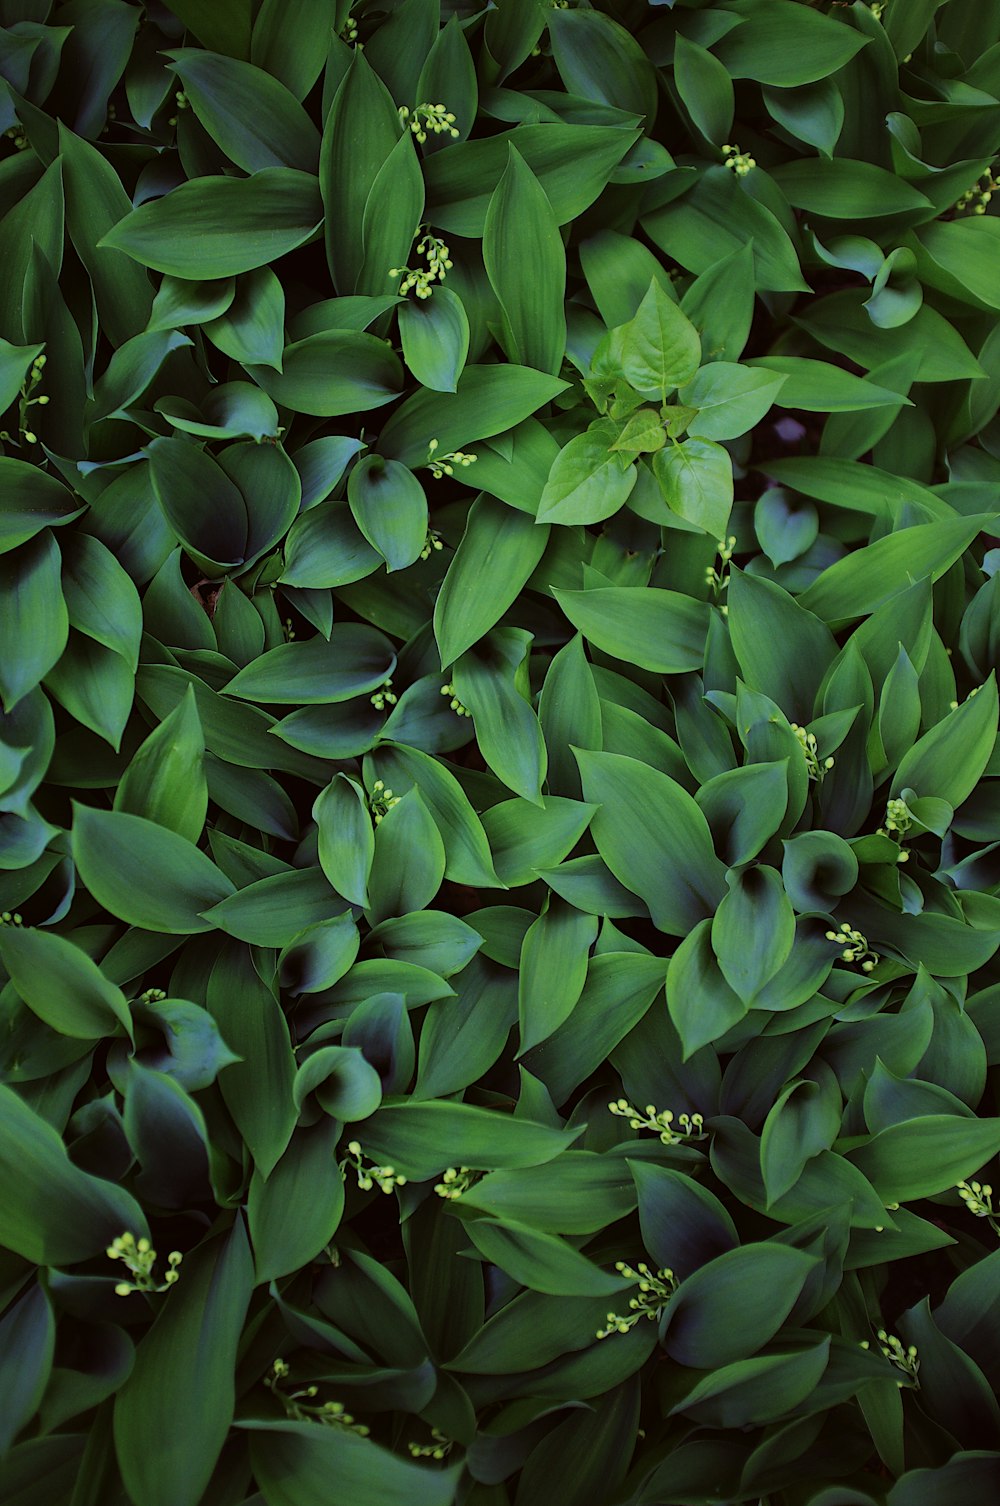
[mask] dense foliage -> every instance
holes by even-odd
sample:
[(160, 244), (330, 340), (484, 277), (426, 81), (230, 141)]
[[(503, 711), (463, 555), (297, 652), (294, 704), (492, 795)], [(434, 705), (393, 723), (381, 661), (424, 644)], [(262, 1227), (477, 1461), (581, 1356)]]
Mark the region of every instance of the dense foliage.
[(470, 0), (0, 0), (0, 623), (0, 1506), (940, 1506), (1000, 1498), (1000, 1215), (991, 1198), (1000, 1056), (1000, 538), (1000, 223), (990, 198), (1000, 137), (1000, 0), (600, 0)]

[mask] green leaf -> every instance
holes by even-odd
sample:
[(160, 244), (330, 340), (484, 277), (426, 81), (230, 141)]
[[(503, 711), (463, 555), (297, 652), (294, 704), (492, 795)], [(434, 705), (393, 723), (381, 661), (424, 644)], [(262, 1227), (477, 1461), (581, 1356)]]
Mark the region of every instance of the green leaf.
[(243, 59), (249, 56), (251, 29), (251, 6), (248, 0), (219, 0), (210, 6), (203, 0), (172, 0), (172, 11), (208, 50)]
[(907, 589), (913, 581), (928, 577), (936, 582), (965, 551), (982, 530), (993, 521), (994, 514), (957, 517), (898, 530), (848, 554), (827, 568), (798, 598), (799, 605), (829, 624), (864, 616)]
[[(242, 1218), (238, 1212), (230, 1232), (201, 1246), (193, 1255), (186, 1256), (177, 1282), (137, 1352), (136, 1363), (115, 1401), (114, 1431), (117, 1460), (129, 1494), (154, 1506), (196, 1506), (209, 1482), (231, 1425), (235, 1404), (234, 1373), (239, 1342), (253, 1287), (253, 1263)], [(185, 1448), (164, 1453), (160, 1446), (164, 1434), (185, 1439)], [(164, 1377), (173, 1374), (183, 1377), (183, 1383), (164, 1387)]]
[(929, 1114), (890, 1126), (861, 1144), (844, 1149), (845, 1159), (860, 1170), (886, 1202), (909, 1202), (943, 1192), (975, 1173), (1000, 1151), (1000, 1118), (975, 1119), (946, 1114)]
[[(803, 278), (795, 247), (779, 218), (742, 188), (735, 174), (720, 164), (700, 172), (692, 188), (681, 197), (644, 215), (640, 223), (652, 242), (693, 274), (704, 274), (744, 246), (752, 249), (753, 281), (757, 291), (811, 291)], [(740, 289), (737, 306), (741, 311), (745, 305), (745, 287)], [(706, 354), (720, 341), (717, 334)]]
[(249, 947), (237, 941), (224, 940), (211, 967), (204, 995), (206, 1005), (230, 1046), (243, 1059), (228, 1067), (220, 1076), (218, 1089), (262, 1179), (269, 1176), (289, 1143), (297, 1118), (291, 1091), (296, 1065), (287, 1020), (273, 992), (264, 983), (254, 967)]
[(60, 120), (58, 142), (66, 201), (66, 226), (75, 250), (90, 276), (102, 329), (116, 347), (146, 327), (152, 301), (152, 290), (147, 272), (124, 254), (101, 245), (101, 238), (131, 211), (131, 201), (114, 167), (94, 144), (83, 140)]
[(569, 1017), (583, 990), (589, 963), (589, 950), (598, 934), (597, 918), (580, 913), (556, 897), (526, 932), (519, 960), (519, 1011), (520, 1055), (552, 1035)]
[[(278, 958), (277, 981), (292, 994), (319, 992), (333, 986), (348, 972), (356, 957), (360, 946), (360, 935), (349, 909), (338, 915), (322, 918), (296, 931), (291, 940), (284, 945)], [(301, 912), (294, 924), (305, 918)]]
[(385, 813), (375, 829), (373, 854), (368, 878), (369, 914), (375, 922), (420, 911), (433, 902), (444, 877), (446, 857), (442, 838), (418, 790), (415, 786), (401, 796)]
[(654, 277), (633, 319), (618, 329), (622, 370), (627, 382), (640, 391), (658, 394), (665, 403), (667, 392), (690, 381), (701, 362), (701, 344), (696, 330), (674, 301), (667, 296)]
[(782, 391), (782, 395), (773, 399), (780, 406), (827, 413), (858, 411), (886, 406), (911, 407), (911, 401), (888, 388), (881, 387), (867, 379), (856, 376), (830, 363), (802, 357), (786, 356), (757, 357), (746, 363), (749, 368), (786, 375), (789, 379)]
[(998, 723), (998, 697), (995, 671), (991, 671), (985, 683), (954, 711), (933, 726), (904, 753), (893, 778), (890, 793), (896, 799), (906, 787), (915, 790), (918, 796), (932, 796), (946, 801), (953, 807), (959, 807), (975, 790), (991, 758), (996, 740)]
[(258, 442), (265, 438), (277, 441), (280, 430), (277, 410), (273, 402), (257, 387), (245, 382), (219, 384), (207, 395), (200, 409), (183, 398), (171, 397), (156, 400), (155, 411), (164, 414), (174, 428), (199, 437), (218, 440), (247, 438)]
[(733, 500), (733, 478), (731, 457), (722, 446), (709, 439), (689, 439), (681, 442), (675, 440), (653, 456), (652, 469), (667, 505), (682, 518), (716, 538), (725, 538)]
[(521, 1118), (500, 1117), (496, 1112), (466, 1104), (440, 1100), (417, 1102), (412, 1099), (397, 1103), (387, 1102), (370, 1119), (356, 1125), (356, 1134), (366, 1152), (384, 1164), (390, 1164), (410, 1178), (424, 1181), (442, 1173), (448, 1166), (462, 1164), (485, 1169), (538, 1166), (556, 1157), (576, 1139), (580, 1131), (556, 1129)]
[(440, 454), (461, 449), (476, 441), (502, 433), (527, 419), (546, 403), (566, 390), (568, 383), (519, 365), (497, 364), (466, 366), (458, 379), (455, 393), (418, 392), (403, 402), (386, 423), (379, 437), (380, 451), (412, 467), (427, 464), (429, 439), (437, 437)]
[(60, 1034), (85, 1040), (96, 1040), (108, 1035), (133, 1034), (127, 1001), (121, 990), (105, 978), (95, 961), (70, 940), (52, 932), (30, 927), (6, 926), (0, 929), (0, 956), (15, 988), (32, 1012)]
[(536, 1229), (567, 1234), (588, 1234), (604, 1228), (607, 1222), (625, 1218), (636, 1206), (636, 1190), (624, 1160), (590, 1152), (568, 1150), (549, 1163), (524, 1169), (496, 1171), (474, 1184), (461, 1198), (465, 1207), (480, 1209), (499, 1220), (525, 1223)]
[(997, 252), (997, 228), (992, 222), (992, 217), (967, 215), (947, 223), (937, 222), (921, 227), (918, 239), (933, 263), (973, 297), (992, 309), (1000, 308), (1000, 301), (994, 281), (990, 276), (990, 269)]
[(403, 359), (409, 371), (422, 386), (438, 391), (454, 393), (469, 351), (470, 329), (468, 317), (461, 299), (452, 289), (438, 285), (429, 299), (408, 299), (399, 305), (398, 317)]
[(756, 857), (770, 837), (774, 836), (783, 823), (789, 795), (785, 761), (750, 762), (743, 767), (724, 771), (705, 781), (695, 792), (695, 799), (708, 820), (718, 852), (727, 865), (736, 866)]
[(668, 1266), (681, 1280), (715, 1256), (738, 1245), (737, 1229), (730, 1215), (716, 1195), (683, 1171), (639, 1159), (629, 1159), (627, 1163), (635, 1182), (643, 1244), (658, 1266)]
[(381, 1079), (358, 1047), (324, 1046), (310, 1054), (298, 1069), (293, 1086), (293, 1099), (301, 1115), (310, 1097), (314, 1098), (318, 1107), (332, 1118), (350, 1122), (366, 1118), (377, 1109), (382, 1098)]
[(558, 376), (566, 344), (566, 323), (563, 308), (566, 279), (566, 257), (556, 218), (544, 189), (511, 141), (507, 164), (489, 202), (483, 233), (483, 258), (487, 274), (505, 317), (506, 347), (510, 361)]
[(142, 610), (138, 594), (132, 580), (108, 548), (96, 538), (84, 533), (68, 534), (61, 545), (62, 561), (62, 586), (70, 626), (121, 656), (133, 672), (137, 667), (142, 626)]
[(45, 675), (44, 686), (74, 718), (118, 750), (132, 705), (134, 692), (134, 673), (121, 657), (84, 635), (71, 630), (67, 645), (57, 664)]
[(748, 432), (765, 416), (787, 378), (781, 375), (772, 379), (745, 366), (719, 361), (701, 368), (679, 393), (681, 402), (698, 410), (697, 415), (686, 425), (689, 436), (713, 440), (723, 440), (738, 437)]
[(482, 823), (454, 775), (440, 761), (416, 749), (385, 741), (365, 759), (365, 777), (367, 788), (377, 777), (399, 797), (417, 787), (443, 840), (447, 861), (445, 876), (454, 882), (479, 887), (497, 887), (499, 881), (492, 864), (489, 847)]
[[(735, 1362), (703, 1377), (670, 1409), (672, 1414), (686, 1413), (698, 1423), (718, 1429), (745, 1429), (773, 1422), (803, 1405), (816, 1389), (828, 1365), (832, 1337), (827, 1335), (808, 1348), (766, 1354)], [(856, 1495), (855, 1502), (865, 1499)]]
[(427, 498), (421, 483), (409, 468), (394, 460), (386, 460), (379, 455), (366, 455), (352, 468), (348, 480), (348, 500), (356, 522), (366, 539), (385, 559), (388, 573), (405, 568), (419, 559), (427, 537), (428, 519)]
[(60, 551), (52, 533), (47, 529), (0, 556), (0, 610), (7, 648), (0, 660), (0, 693), (5, 711), (8, 715), (56, 664), (66, 648), (69, 628), (67, 611), (60, 580)]
[(317, 866), (268, 875), (249, 884), (205, 912), (206, 920), (232, 936), (255, 945), (285, 947), (306, 928), (330, 918), (336, 902), (328, 881)]
[(768, 111), (777, 124), (801, 141), (816, 148), (823, 158), (832, 156), (844, 126), (845, 108), (843, 97), (834, 80), (827, 78), (793, 88), (764, 86), (762, 95)]
[(520, 799), (503, 801), (484, 812), (482, 818), (497, 872), (508, 888), (535, 882), (536, 871), (559, 863), (578, 842), (594, 814), (594, 807), (578, 801), (547, 794), (540, 806)]
[(284, 167), (264, 169), (248, 178), (224, 177), (200, 177), (181, 184), (162, 197), (140, 205), (110, 229), (98, 244), (122, 251), (137, 262), (172, 275), (195, 280), (224, 278), (263, 266), (310, 240), (322, 224), (322, 208), (316, 178), (306, 173)]
[(682, 1044), (682, 1060), (686, 1061), (702, 1048), (720, 1039), (744, 1017), (747, 1007), (725, 980), (713, 949), (711, 936), (713, 922), (707, 918), (699, 921), (686, 935), (670, 959), (666, 985), (666, 997), (671, 1020)]
[(276, 403), (295, 412), (327, 417), (359, 412), (384, 405), (398, 397), (402, 384), (402, 369), (398, 358), (381, 340), (365, 332), (350, 330), (329, 330), (304, 338), (285, 347), (279, 373), (266, 366), (249, 366), (248, 372)]
[(320, 184), (325, 221), (326, 252), (334, 287), (340, 294), (352, 294), (364, 261), (363, 227), (365, 206), (381, 168), (404, 132), (393, 99), (359, 47), (355, 49), (333, 100), (323, 132), (320, 165)]
[(609, 330), (628, 322), (635, 314), (653, 279), (657, 281), (668, 297), (673, 296), (673, 284), (659, 260), (649, 248), (636, 239), (613, 230), (601, 229), (581, 242), (579, 247), (580, 261), (598, 312)]
[(319, 163), (320, 136), (305, 110), (278, 79), (250, 63), (191, 48), (166, 53), (193, 110), (210, 137), (235, 164), (250, 175), (263, 169), (283, 167), (314, 173)]
[(533, 803), (541, 805), (541, 785), (545, 777), (547, 753), (541, 729), (529, 702), (530, 688), (527, 677), (527, 660), (531, 638), (523, 629), (497, 628), (457, 660), (452, 670), (452, 682), (457, 699), (471, 712), (481, 753), (488, 766), (511, 790)]
[(724, 893), (723, 868), (715, 854), (707, 821), (691, 796), (670, 777), (625, 756), (576, 750), (585, 799), (600, 806), (589, 828), (599, 852), (614, 876), (647, 903), (655, 926), (668, 934), (685, 937), (694, 925), (715, 910)]
[(285, 705), (340, 702), (373, 691), (391, 676), (396, 660), (388, 639), (376, 629), (367, 625), (347, 622), (335, 625), (328, 640), (321, 636), (278, 645), (247, 666), (225, 685), (225, 695)]
[(317, 824), (319, 863), (331, 886), (353, 904), (368, 906), (367, 883), (374, 855), (374, 837), (371, 818), (363, 791), (346, 775), (341, 773), (319, 794), (313, 804), (312, 815)]
[(239, 488), (208, 452), (180, 438), (156, 438), (148, 447), (150, 474), (156, 496), (166, 519), (187, 550), (212, 573), (221, 573), (224, 568), (245, 562), (249, 552), (249, 524), (246, 503)]
[(801, 159), (777, 165), (771, 174), (788, 201), (793, 207), (818, 215), (855, 222), (932, 209), (931, 203), (916, 187), (877, 164), (839, 158)]
[(14, 1439), (35, 1415), (50, 1381), (56, 1336), (55, 1319), (48, 1296), (40, 1283), (34, 1283), (11, 1306), (0, 1321), (0, 1394), (4, 1402), (3, 1419), (0, 1423), (0, 1450), (6, 1456)]
[(442, 1469), (413, 1463), (366, 1438), (340, 1427), (317, 1428), (313, 1422), (249, 1419), (239, 1425), (252, 1429), (251, 1453), (252, 1467), (267, 1506), (452, 1506), (460, 1465)]
[(831, 1147), (840, 1132), (842, 1106), (840, 1092), (835, 1079), (828, 1074), (817, 1081), (806, 1079), (792, 1083), (783, 1091), (769, 1111), (761, 1133), (761, 1171), (769, 1204), (774, 1202), (795, 1186), (808, 1160)]
[(663, 987), (665, 973), (664, 960), (641, 952), (607, 951), (595, 956), (589, 965), (586, 984), (569, 1017), (555, 1031), (525, 1056), (528, 1069), (545, 1083), (554, 1103), (561, 1106), (575, 1089), (600, 1066), (644, 1016)]
[(657, 673), (679, 673), (702, 668), (710, 614), (709, 605), (679, 592), (656, 587), (635, 586), (631, 587), (603, 587), (582, 591), (552, 590), (552, 594), (571, 622), (591, 644), (616, 658)]
[(770, 1242), (747, 1244), (718, 1256), (684, 1279), (667, 1307), (663, 1325), (663, 1343), (667, 1352), (677, 1363), (708, 1371), (754, 1354), (778, 1332), (807, 1280), (819, 1263), (817, 1258), (793, 1247)]
[(723, 64), (703, 46), (679, 32), (675, 40), (674, 57), (674, 82), (681, 101), (696, 127), (707, 140), (720, 147), (730, 136), (734, 110), (734, 94), (731, 77)]
[(324, 1118), (314, 1125), (297, 1131), (265, 1181), (260, 1168), (252, 1176), (247, 1203), (247, 1217), (255, 1264), (255, 1283), (259, 1286), (297, 1271), (315, 1260), (333, 1239), (341, 1220), (345, 1199), (344, 1177), (333, 1166), (340, 1128), (334, 1119)]
[[(533, 519), (483, 495), (470, 507), (465, 532), (453, 557), (435, 603), (433, 621), (442, 667), (446, 668), (489, 631), (518, 596), (543, 555), (550, 530), (536, 525)], [(482, 580), (490, 580), (490, 592), (482, 591)]]
[(407, 130), (395, 144), (376, 175), (365, 203), (362, 227), (364, 258), (355, 283), (356, 292), (360, 294), (391, 294), (397, 291), (393, 271), (405, 267), (410, 260), (411, 246), (417, 234), (424, 206), (424, 185), (412, 134)]
[(502, 1052), (517, 1016), (517, 985), (513, 973), (480, 955), (473, 958), (457, 980), (458, 996), (431, 1005), (421, 1028), (417, 1081), (412, 1097), (423, 1101), (460, 1091), (490, 1070)]
[(322, 502), (310, 508), (295, 520), (286, 538), (284, 548), (284, 567), (280, 581), (295, 588), (316, 589), (343, 585), (369, 576), (384, 562), (376, 550), (371, 547), (358, 528), (348, 505), (342, 502)]
[(795, 917), (777, 871), (765, 865), (751, 865), (737, 874), (731, 870), (727, 876), (729, 891), (722, 900), (712, 922), (712, 946), (726, 981), (746, 1007), (750, 1007), (759, 991), (772, 979), (790, 955), (795, 935)]
[(572, 438), (555, 457), (539, 501), (537, 520), (540, 524), (589, 524), (604, 520), (620, 510), (634, 487), (638, 473), (634, 465), (626, 463), (627, 457), (613, 452), (612, 445), (618, 427), (609, 420), (601, 420), (583, 433)]
[(0, 1197), (4, 1206), (3, 1247), (35, 1265), (61, 1266), (89, 1260), (100, 1255), (112, 1239), (127, 1229), (140, 1238), (149, 1234), (144, 1213), (133, 1197), (123, 1188), (103, 1178), (89, 1175), (70, 1160), (59, 1133), (9, 1086), (0, 1083)]
[[(808, 723), (821, 679), (837, 654), (837, 643), (824, 622), (807, 610), (781, 587), (765, 579), (732, 568), (727, 596), (729, 626), (733, 649), (743, 678), (749, 687), (772, 698), (792, 720)], [(795, 652), (789, 652), (789, 645), (795, 643)]]
[(262, 365), (281, 371), (284, 340), (285, 295), (281, 283), (268, 266), (261, 267), (242, 273), (237, 280), (234, 296), (224, 311), (203, 326), (204, 333), (222, 352), (247, 367)]
[(769, 6), (754, 6), (743, 12), (741, 24), (714, 44), (716, 54), (734, 79), (749, 78), (765, 84), (793, 87), (826, 77), (843, 67), (870, 41), (858, 31), (834, 18), (786, 0), (774, 0)]
[(547, 20), (554, 62), (568, 94), (604, 103), (621, 110), (644, 117), (645, 128), (651, 132), (657, 110), (657, 88), (654, 68), (639, 42), (617, 21), (597, 10), (560, 11)]
[(423, 166), (428, 195), (428, 218), (435, 225), (462, 237), (482, 236), (490, 199), (509, 162), (509, 148), (512, 142), (544, 190), (560, 226), (577, 217), (597, 199), (618, 164), (638, 138), (638, 131), (615, 126), (546, 123), (542, 125), (521, 125), (514, 131), (455, 145), (430, 157)]
[(211, 929), (212, 923), (200, 914), (235, 891), (232, 884), (204, 853), (183, 837), (145, 818), (117, 811), (104, 811), (78, 804), (73, 808), (72, 849), (79, 876), (95, 900), (117, 918), (145, 929), (183, 935)]
[(509, 1219), (493, 1221), (482, 1218), (468, 1221), (465, 1226), (468, 1237), (485, 1258), (529, 1289), (558, 1296), (616, 1295), (629, 1285), (628, 1279), (604, 1271), (558, 1235), (543, 1232)]

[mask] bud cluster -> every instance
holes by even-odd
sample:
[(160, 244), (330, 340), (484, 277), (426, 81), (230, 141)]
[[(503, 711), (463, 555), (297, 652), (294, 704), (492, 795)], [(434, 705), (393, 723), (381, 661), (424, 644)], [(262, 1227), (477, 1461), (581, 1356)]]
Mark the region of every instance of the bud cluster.
[(987, 171), (981, 175), (971, 187), (963, 193), (955, 203), (954, 209), (960, 213), (968, 209), (972, 214), (985, 215), (994, 191), (1000, 186), (1000, 182), (994, 178), (992, 171)]
[(435, 530), (429, 529), (424, 545), (420, 552), (419, 558), (424, 561), (430, 558), (432, 552), (437, 552), (442, 550), (444, 546), (440, 535)]
[(134, 1278), (133, 1282), (123, 1281), (115, 1285), (115, 1295), (126, 1296), (134, 1292), (164, 1292), (179, 1279), (178, 1267), (183, 1258), (180, 1252), (172, 1251), (167, 1257), (168, 1268), (161, 1283), (155, 1281), (152, 1273), (157, 1257), (149, 1239), (142, 1237), (137, 1241), (131, 1232), (127, 1231), (115, 1238), (105, 1251), (110, 1260), (121, 1260)]
[(705, 568), (705, 583), (712, 588), (713, 595), (717, 599), (729, 580), (728, 567), (736, 547), (737, 540), (735, 535), (731, 535), (727, 538), (719, 540), (717, 546), (718, 556), (722, 567), (721, 571), (710, 565)]
[(23, 918), (19, 912), (11, 912), (6, 910), (0, 913), (0, 926), (9, 926), (19, 927), (23, 925)]
[(658, 1112), (655, 1105), (647, 1105), (644, 1115), (624, 1098), (609, 1102), (608, 1109), (612, 1115), (627, 1118), (633, 1130), (648, 1129), (658, 1134), (663, 1145), (678, 1144), (685, 1140), (706, 1139), (703, 1116), (698, 1112), (690, 1116), (684, 1112), (677, 1117), (677, 1129), (673, 1129), (675, 1115), (669, 1110)]
[(453, 1447), (453, 1440), (450, 1439), (436, 1427), (432, 1427), (431, 1432), (433, 1443), (422, 1445), (412, 1441), (406, 1445), (413, 1458), (428, 1457), (438, 1460), (443, 1460)]
[(461, 718), (463, 716), (471, 718), (472, 714), (457, 697), (453, 684), (449, 682), (441, 686), (440, 695), (451, 697), (449, 704), (452, 711)]
[(725, 155), (725, 165), (739, 177), (746, 176), (756, 165), (756, 161), (750, 154), (741, 152), (737, 144), (724, 144), (721, 149)]
[(866, 937), (859, 931), (852, 928), (847, 922), (843, 922), (838, 930), (830, 930), (825, 933), (826, 939), (842, 946), (841, 959), (847, 962), (860, 962), (861, 968), (866, 972), (873, 971), (879, 959), (877, 954), (869, 949)]
[(662, 1268), (653, 1273), (648, 1264), (640, 1261), (635, 1269), (623, 1261), (617, 1261), (614, 1268), (628, 1279), (638, 1283), (639, 1295), (629, 1300), (629, 1313), (625, 1317), (612, 1312), (607, 1313), (607, 1327), (597, 1331), (597, 1339), (603, 1339), (615, 1333), (626, 1333), (642, 1319), (658, 1320), (679, 1285), (671, 1268)]
[(362, 1165), (363, 1152), (359, 1142), (353, 1140), (347, 1144), (348, 1156), (340, 1163), (342, 1171), (348, 1164), (356, 1171), (359, 1189), (366, 1191), (377, 1185), (382, 1192), (391, 1193), (395, 1187), (405, 1185), (407, 1180), (405, 1176), (396, 1172), (392, 1165), (379, 1165), (371, 1164), (366, 1167)]
[[(27, 444), (34, 444), (38, 442), (36, 433), (31, 428), (28, 411), (33, 405), (46, 406), (50, 400), (47, 395), (31, 396), (41, 381), (47, 357), (42, 353), (33, 360), (29, 373), (20, 386), (18, 422), (19, 434)], [(11, 435), (4, 429), (0, 434), (0, 440), (11, 442)]]
[(466, 468), (476, 462), (477, 455), (456, 450), (440, 456), (434, 455), (438, 448), (439, 442), (435, 437), (428, 441), (428, 456), (426, 464), (431, 470), (434, 478), (439, 480), (443, 475), (452, 476), (455, 465)]
[(368, 807), (373, 816), (375, 826), (379, 825), (390, 808), (399, 802), (400, 797), (395, 796), (390, 788), (386, 787), (383, 781), (379, 779), (374, 782), (368, 798)]
[(443, 1174), (442, 1181), (434, 1186), (434, 1190), (436, 1194), (447, 1200), (454, 1200), (460, 1198), (464, 1192), (468, 1191), (482, 1176), (483, 1172), (464, 1166), (447, 1168)]
[(394, 706), (397, 702), (397, 698), (391, 689), (392, 683), (391, 679), (386, 679), (380, 689), (370, 697), (370, 704), (378, 711), (383, 711), (388, 706)]
[(973, 1180), (957, 1183), (957, 1190), (967, 1209), (973, 1216), (987, 1219), (994, 1232), (1000, 1235), (1000, 1224), (992, 1200), (993, 1187), (989, 1184)]
[[(881, 1354), (918, 1385), (916, 1379), (920, 1363), (916, 1346), (912, 1345), (905, 1347), (899, 1338), (880, 1328), (876, 1335)], [(861, 1341), (861, 1348), (870, 1349), (870, 1341)], [(901, 1388), (905, 1383), (899, 1380), (898, 1384)]]
[(449, 248), (443, 240), (426, 232), (416, 244), (416, 254), (426, 256), (428, 269), (404, 267), (390, 268), (388, 274), (391, 279), (404, 278), (399, 287), (400, 296), (407, 294), (411, 288), (415, 288), (417, 298), (423, 300), (431, 296), (435, 280), (444, 283), (446, 272), (454, 265), (449, 256)]
[(316, 1405), (311, 1404), (318, 1393), (318, 1388), (314, 1383), (294, 1392), (284, 1392), (278, 1384), (290, 1375), (290, 1366), (281, 1358), (274, 1360), (271, 1372), (265, 1379), (264, 1384), (282, 1404), (288, 1417), (297, 1421), (314, 1421), (326, 1426), (337, 1426), (365, 1437), (371, 1430), (365, 1425), (357, 1423), (341, 1402), (329, 1401)]
[(793, 722), (789, 724), (803, 750), (809, 779), (820, 782), (834, 765), (835, 760), (831, 755), (821, 761), (818, 754), (818, 744), (816, 736), (805, 727)]
[(428, 130), (433, 134), (448, 134), (453, 138), (458, 138), (460, 133), (455, 125), (456, 117), (454, 113), (447, 112), (445, 104), (420, 103), (411, 109), (404, 105), (399, 107), (400, 121), (408, 125), (417, 142), (421, 144), (426, 143)]

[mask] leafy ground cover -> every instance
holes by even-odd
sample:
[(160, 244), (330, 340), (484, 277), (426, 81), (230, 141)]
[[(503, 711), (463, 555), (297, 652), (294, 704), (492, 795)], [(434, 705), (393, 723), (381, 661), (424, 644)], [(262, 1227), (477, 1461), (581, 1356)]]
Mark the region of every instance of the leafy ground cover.
[(443, 3), (438, 0), (0, 0), (0, 622), (0, 1506), (939, 1506), (1000, 1496), (1000, 1215), (989, 1180), (1000, 1146), (999, 422), (998, 231), (992, 171), (1000, 143), (999, 0)]

